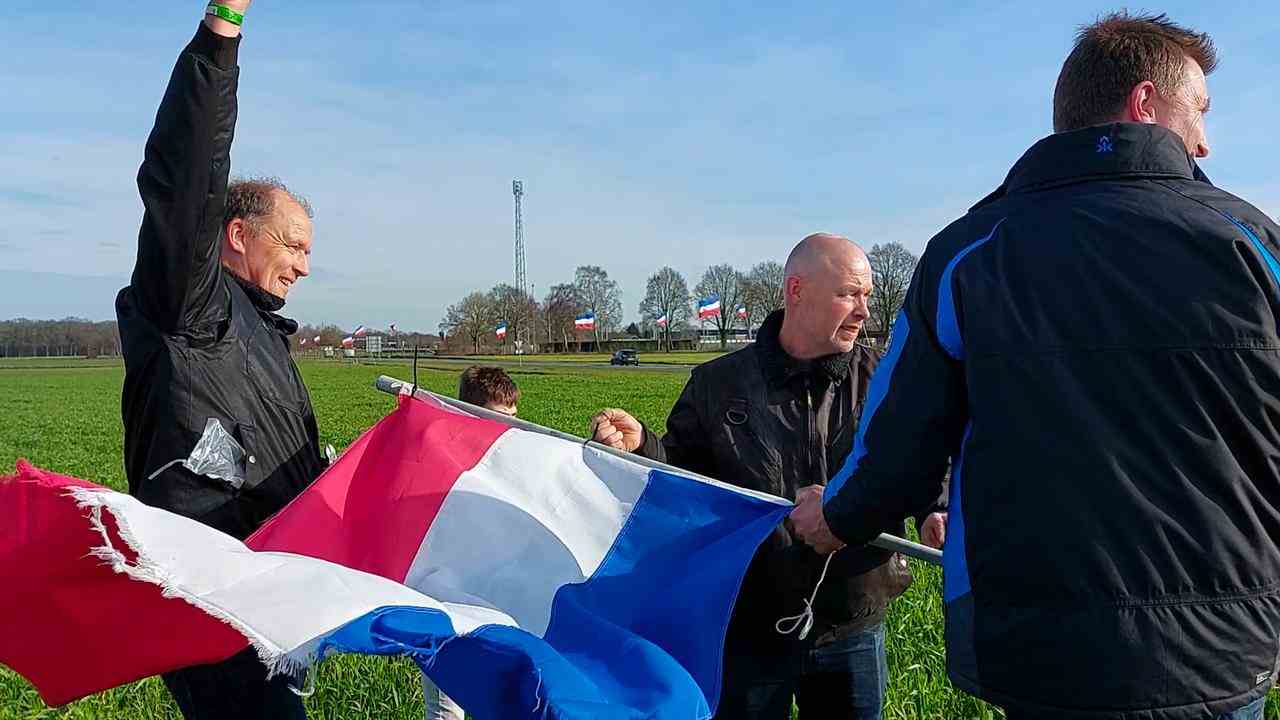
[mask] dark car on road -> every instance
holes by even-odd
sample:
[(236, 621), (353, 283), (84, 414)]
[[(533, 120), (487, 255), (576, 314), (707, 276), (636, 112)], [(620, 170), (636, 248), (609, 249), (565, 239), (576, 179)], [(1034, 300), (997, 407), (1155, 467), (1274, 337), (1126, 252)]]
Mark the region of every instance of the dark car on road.
[(632, 365), (639, 366), (638, 353), (634, 350), (625, 349), (614, 352), (610, 360), (611, 365)]

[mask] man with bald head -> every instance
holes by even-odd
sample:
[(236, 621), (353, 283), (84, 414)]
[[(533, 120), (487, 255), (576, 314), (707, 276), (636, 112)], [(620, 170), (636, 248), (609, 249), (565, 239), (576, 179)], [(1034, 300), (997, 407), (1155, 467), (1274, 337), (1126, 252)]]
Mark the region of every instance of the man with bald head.
[[(591, 420), (594, 440), (747, 488), (794, 499), (798, 488), (827, 481), (849, 455), (877, 354), (856, 342), (868, 312), (873, 277), (866, 253), (845, 237), (820, 232), (805, 238), (792, 250), (785, 267), (784, 308), (766, 318), (753, 345), (696, 367), (667, 420), (667, 434), (660, 439), (623, 409), (604, 409)], [(825, 559), (794, 538), (787, 527), (780, 525), (758, 550), (744, 580), (726, 637), (723, 687), (717, 717), (788, 720), (794, 698), (806, 716), (867, 719), (880, 717), (887, 676), (883, 619), (888, 602), (904, 591), (912, 579), (903, 558), (874, 548), (858, 548), (835, 555), (814, 603), (814, 626), (805, 638), (780, 632), (789, 628), (779, 620), (800, 615), (822, 572)], [(902, 520), (882, 529), (901, 533)]]

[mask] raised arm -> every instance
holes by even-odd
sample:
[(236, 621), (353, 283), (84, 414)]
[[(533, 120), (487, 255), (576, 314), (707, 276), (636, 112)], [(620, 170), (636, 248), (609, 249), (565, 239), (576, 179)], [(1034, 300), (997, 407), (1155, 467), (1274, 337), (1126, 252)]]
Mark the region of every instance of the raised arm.
[[(220, 270), (220, 242), (237, 105), (239, 27), (232, 22), (207, 14), (194, 37), (179, 56), (155, 119), (137, 181), (144, 208), (131, 287), (140, 311), (164, 332), (177, 332), (220, 317), (216, 295)], [(220, 4), (243, 15), (251, 0), (224, 0)]]

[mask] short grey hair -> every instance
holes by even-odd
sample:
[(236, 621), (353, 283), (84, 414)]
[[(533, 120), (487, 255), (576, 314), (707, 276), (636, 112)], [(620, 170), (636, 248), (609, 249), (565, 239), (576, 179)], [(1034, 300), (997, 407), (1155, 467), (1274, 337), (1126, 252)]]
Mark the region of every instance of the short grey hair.
[(223, 228), (234, 219), (240, 218), (255, 231), (258, 222), (275, 211), (276, 191), (282, 192), (298, 204), (304, 211), (309, 219), (314, 217), (314, 209), (306, 198), (290, 190), (279, 178), (268, 176), (235, 178), (229, 186), (223, 220)]

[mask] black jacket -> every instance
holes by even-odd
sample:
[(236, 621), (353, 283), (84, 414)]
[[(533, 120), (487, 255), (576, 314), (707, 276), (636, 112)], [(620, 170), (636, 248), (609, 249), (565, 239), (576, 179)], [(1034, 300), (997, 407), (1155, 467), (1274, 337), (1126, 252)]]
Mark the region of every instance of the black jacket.
[[(219, 37), (202, 26), (178, 59), (149, 138), (137, 181), (145, 209), (131, 284), (118, 294), (116, 306), (126, 366), (122, 405), (125, 434), (125, 462), (130, 492), (146, 503), (187, 516), (243, 539), (309, 484), (323, 468), (315, 420), (305, 386), (290, 357), (288, 336), (297, 325), (263, 308), (253, 287), (248, 292), (220, 265), (220, 240), (236, 111), (238, 40)], [(217, 418), (248, 454), (246, 482), (238, 491), (223, 480), (196, 475), (178, 463), (149, 478), (159, 467), (190, 454), (210, 418)]]
[(1208, 183), (1173, 132), (1151, 125), (1112, 124), (1051, 136), (1038, 142), (1016, 163), (1002, 187), (931, 241), (916, 272), (885, 358), (870, 390), (858, 450), (829, 486), (825, 514), (836, 535), (851, 543), (866, 541), (873, 528), (935, 492), (949, 458), (955, 455), (949, 533), (944, 555), (947, 653), (950, 678), (961, 689), (1040, 718), (1211, 718), (1260, 698), (1271, 685), (1280, 651), (1280, 289), (1280, 229), (1259, 210)]
[[(638, 453), (742, 487), (793, 499), (798, 488), (824, 483), (849, 452), (869, 380), (879, 358), (873, 351), (858, 345), (851, 352), (807, 362), (791, 359), (777, 341), (784, 312), (778, 310), (766, 319), (753, 345), (696, 367), (667, 420), (667, 434), (660, 440), (648, 429)], [(775, 632), (776, 621), (802, 612), (825, 561), (780, 525), (756, 553), (739, 594), (727, 639), (730, 652), (769, 652), (794, 641)], [(851, 548), (837, 553), (815, 602), (814, 640), (821, 642), (840, 632), (867, 627), (882, 620), (888, 602), (906, 589), (912, 579), (903, 558), (877, 548)], [(902, 532), (902, 519), (886, 521), (880, 528)]]

